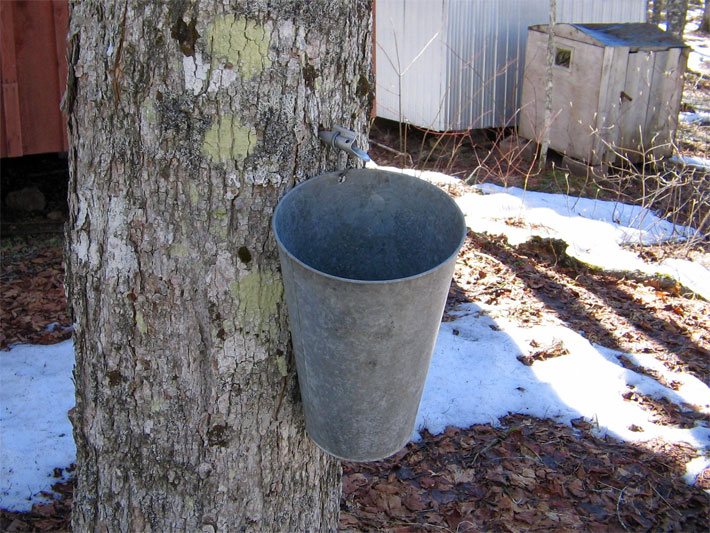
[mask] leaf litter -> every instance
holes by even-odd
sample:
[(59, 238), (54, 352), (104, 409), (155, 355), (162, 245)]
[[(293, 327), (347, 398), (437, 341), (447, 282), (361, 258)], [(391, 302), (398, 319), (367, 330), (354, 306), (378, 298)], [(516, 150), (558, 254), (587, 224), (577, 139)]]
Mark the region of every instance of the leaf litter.
[(71, 322), (68, 315), (64, 291), (63, 253), (60, 240), (55, 238), (45, 239), (36, 239), (30, 244), (27, 237), (2, 244), (2, 269), (0, 273), (0, 349), (7, 350), (11, 345), (20, 343), (41, 344), (51, 344), (71, 338)]
[[(692, 446), (658, 439), (630, 444), (599, 434), (596, 420), (579, 416), (568, 424), (519, 414), (502, 418), (495, 424), (476, 424), (467, 429), (446, 428), (437, 436), (423, 428), (419, 439), (388, 460), (365, 464), (343, 463), (342, 531), (389, 531), (570, 530), (696, 530), (705, 527), (709, 510), (710, 473), (701, 460), (694, 486), (684, 480), (685, 467), (701, 458)], [(685, 295), (677, 286), (600, 271), (569, 258), (555, 240), (535, 239), (512, 247), (503, 236), (470, 233), (459, 260), (444, 319), (454, 323), (459, 317), (459, 308), (474, 301), (486, 306), (492, 331), (501, 331), (496, 320), (509, 321), (522, 327), (565, 324), (591, 341), (631, 355), (619, 355), (619, 363), (672, 389), (683, 385), (668, 377), (673, 372), (686, 372), (708, 383), (708, 302)], [(37, 246), (22, 242), (3, 250), (2, 288), (3, 306), (3, 347), (19, 342), (51, 343), (71, 335), (62, 286), (61, 243)], [(71, 481), (54, 484), (55, 494), (26, 513), (0, 512), (0, 530), (68, 530), (73, 485)], [(646, 394), (631, 386), (623, 398), (650, 412), (657, 423), (686, 429), (709, 420), (698, 409)], [(531, 366), (571, 356), (564, 339), (530, 338), (522, 362)], [(661, 366), (651, 368), (638, 357), (647, 356)], [(454, 328), (454, 337), (467, 334)]]
[(395, 532), (436, 531), (469, 532), (479, 531), (572, 530), (607, 531), (611, 529), (701, 531), (707, 524), (708, 496), (700, 487), (688, 485), (676, 474), (693, 450), (681, 447), (651, 449), (627, 445), (611, 439), (599, 439), (588, 431), (575, 429), (549, 421), (514, 414), (504, 419), (501, 426), (477, 425), (465, 430), (450, 427), (440, 435), (424, 434), (420, 442), (412, 443), (393, 457), (376, 463), (344, 463), (340, 526), (342, 531), (391, 531)]
[[(448, 427), (436, 436), (423, 429), (420, 441), (410, 443), (405, 451), (377, 464), (345, 463), (341, 529), (348, 531), (376, 531), (587, 530), (704, 530), (710, 513), (710, 458), (706, 436), (699, 456), (697, 445), (651, 437), (644, 441), (644, 425), (629, 424), (625, 435), (639, 433), (638, 442), (623, 442), (601, 431), (596, 418), (577, 417), (566, 424), (516, 413), (491, 424), (477, 424), (467, 429)], [(710, 314), (708, 302), (684, 291), (677, 283), (653, 276), (603, 271), (567, 255), (564, 241), (535, 236), (513, 247), (503, 235), (470, 232), (458, 261), (443, 320), (452, 324), (452, 336), (459, 338), (468, 334), (460, 321), (461, 309), (475, 301), (478, 311), (495, 320), (489, 326), (492, 331), (505, 330), (504, 323), (532, 329), (546, 325), (561, 325), (579, 332), (620, 366), (634, 371), (626, 392), (619, 399), (643, 409), (652, 424), (672, 428), (707, 428), (710, 424), (706, 406), (690, 405), (664, 397), (688, 384), (686, 378), (708, 385)], [(532, 339), (517, 359), (525, 367), (571, 355), (565, 341), (554, 338), (544, 340)], [(398, 488), (399, 505), (379, 505), (383, 481)], [(646, 377), (658, 385), (648, 387)], [(644, 384), (655, 394), (645, 394)]]

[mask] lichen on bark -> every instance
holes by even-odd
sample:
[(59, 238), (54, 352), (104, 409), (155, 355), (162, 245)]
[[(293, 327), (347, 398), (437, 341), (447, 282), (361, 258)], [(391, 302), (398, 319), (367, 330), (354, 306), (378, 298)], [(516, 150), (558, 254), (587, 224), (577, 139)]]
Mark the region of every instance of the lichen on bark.
[[(87, 0), (71, 4), (72, 93), (69, 107), (70, 219), (67, 241), (67, 288), (77, 325), (75, 330), (77, 404), (73, 418), (78, 464), (72, 528), (76, 531), (328, 531), (337, 528), (339, 466), (307, 439), (291, 355), (276, 247), (269, 222), (278, 199), (295, 183), (345, 164), (339, 154), (324, 151), (317, 136), (319, 125), (339, 124), (363, 132), (368, 120), (357, 86), (360, 73), (369, 71), (370, 58), (362, 56), (362, 43), (369, 43), (369, 2), (361, 0), (297, 3), (262, 0), (137, 2)], [(308, 63), (317, 69), (317, 82), (309, 87), (302, 73)]]
[(234, 115), (226, 115), (218, 118), (206, 132), (203, 144), (203, 151), (213, 161), (225, 163), (229, 161), (234, 161), (241, 163), (251, 152), (257, 141), (257, 133), (255, 129), (245, 125)]
[(257, 269), (247, 274), (230, 285), (231, 296), (238, 302), (238, 308), (242, 323), (254, 329), (260, 333), (266, 333), (272, 328), (280, 326), (275, 320), (283, 299), (283, 286), (280, 276), (268, 270), (262, 271)]
[[(268, 56), (269, 46), (269, 34), (263, 26), (251, 20), (230, 15), (216, 17), (209, 25), (207, 33), (207, 50), (215, 61), (226, 62), (230, 68), (235, 68), (246, 78), (251, 78), (270, 66), (271, 62)], [(220, 66), (224, 66), (223, 62)]]

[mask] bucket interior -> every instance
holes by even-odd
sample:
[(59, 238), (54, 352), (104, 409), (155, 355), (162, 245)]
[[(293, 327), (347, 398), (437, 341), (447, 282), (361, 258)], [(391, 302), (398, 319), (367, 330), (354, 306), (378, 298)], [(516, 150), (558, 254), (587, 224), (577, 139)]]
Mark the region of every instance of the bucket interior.
[(466, 232), (463, 215), (450, 197), (435, 186), (418, 178), (396, 173), (374, 170), (349, 170), (343, 177), (340, 173), (325, 174), (309, 180), (290, 191), (280, 202), (275, 212), (273, 224), (277, 239), (283, 248), (299, 261), (320, 272), (346, 279), (368, 281), (396, 280), (427, 272), (443, 263), (458, 251)]

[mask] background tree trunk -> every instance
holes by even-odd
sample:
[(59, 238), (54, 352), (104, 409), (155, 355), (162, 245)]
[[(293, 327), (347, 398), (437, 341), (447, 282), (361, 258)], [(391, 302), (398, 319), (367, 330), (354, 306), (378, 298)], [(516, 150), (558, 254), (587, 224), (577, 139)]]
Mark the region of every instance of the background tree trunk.
[(699, 30), (704, 33), (710, 33), (710, 0), (705, 0), (704, 6), (703, 17), (700, 25)]
[(306, 438), (291, 353), (276, 249), (269, 221), (277, 200), (296, 183), (322, 171), (345, 166), (345, 154), (333, 154), (317, 140), (318, 127), (340, 124), (361, 132), (366, 126), (370, 93), (370, 4), (369, 0), (292, 2), (232, 1), (231, 9), (211, 0), (120, 1), (100, 0), (72, 4), (69, 89), (64, 104), (70, 116), (70, 225), (67, 242), (67, 286), (77, 326), (75, 333), (77, 405), (72, 415), (78, 456), (78, 481), (73, 518), (75, 531), (311, 531), (336, 529), (341, 468)]
[(650, 4), (652, 1), (651, 15), (650, 22), (657, 24), (661, 23), (663, 19), (662, 15), (664, 6), (664, 0), (648, 0)]
[(682, 38), (686, 22), (688, 6), (688, 0), (666, 0), (667, 7), (666, 11), (667, 31), (681, 38)]
[(550, 142), (550, 131), (552, 126), (553, 116), (553, 71), (556, 53), (556, 46), (555, 33), (557, 17), (557, 4), (556, 0), (549, 0), (549, 29), (547, 45), (547, 60), (544, 115), (543, 137), (541, 141), (539, 161), (539, 170), (542, 171), (546, 163)]

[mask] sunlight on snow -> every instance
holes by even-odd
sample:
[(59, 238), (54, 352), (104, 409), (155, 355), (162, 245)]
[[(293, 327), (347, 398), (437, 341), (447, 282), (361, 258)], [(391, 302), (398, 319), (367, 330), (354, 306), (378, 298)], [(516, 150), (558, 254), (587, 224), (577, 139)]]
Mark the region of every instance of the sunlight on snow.
[[(464, 304), (454, 313), (456, 321), (442, 323), (416, 422), (416, 429), (440, 433), (449, 425), (465, 428), (474, 424), (498, 424), (500, 419), (514, 412), (569, 424), (580, 416), (590, 421), (599, 435), (610, 435), (631, 443), (658, 438), (671, 443), (689, 443), (699, 454), (687, 466), (685, 480), (692, 484), (700, 472), (710, 464), (707, 453), (710, 437), (710, 429), (698, 423), (692, 428), (667, 427), (653, 421), (653, 413), (622, 397), (630, 391), (654, 398), (663, 398), (683, 408), (710, 413), (710, 388), (692, 375), (670, 371), (652, 356), (620, 353), (591, 343), (575, 331), (559, 324), (522, 328), (503, 320), (492, 320), (485, 305)], [(456, 199), (473, 231), (505, 235), (511, 244), (522, 243), (535, 235), (566, 240), (569, 254), (584, 262), (609, 270), (633, 270), (670, 275), (699, 294), (710, 299), (710, 274), (702, 265), (680, 260), (669, 260), (660, 264), (645, 264), (634, 252), (620, 247), (625, 243), (652, 243), (691, 236), (694, 230), (669, 224), (645, 209), (622, 204), (482, 185), (479, 193), (468, 193)], [(40, 491), (48, 490), (56, 480), (52, 476), (54, 467), (68, 467), (76, 455), (66, 411), (74, 405), (74, 390), (71, 376), (74, 359), (71, 340), (52, 346), (19, 346), (0, 354), (0, 451), (2, 455), (2, 482), (0, 486), (0, 508), (28, 511)], [(568, 353), (527, 366), (517, 359), (532, 352), (532, 346), (561, 342)], [(461, 182), (445, 174), (379, 167), (414, 175), (440, 185), (458, 186)], [(618, 358), (622, 355), (639, 367), (649, 369), (678, 386), (674, 391), (652, 378), (624, 367)]]
[[(697, 424), (692, 428), (670, 427), (654, 422), (653, 413), (622, 397), (630, 391), (657, 399), (664, 398), (682, 408), (710, 413), (710, 389), (693, 375), (666, 370), (654, 357), (626, 354), (595, 345), (565, 326), (549, 325), (522, 328), (504, 320), (493, 320), (484, 309), (474, 304), (463, 304), (455, 321), (442, 323), (417, 420), (417, 432), (426, 429), (435, 434), (441, 433), (449, 425), (465, 428), (473, 424), (497, 424), (499, 419), (515, 412), (568, 424), (581, 416), (591, 422), (598, 436), (610, 435), (627, 442), (640, 442), (658, 438), (670, 443), (688, 443), (703, 456), (710, 442), (710, 428)], [(533, 352), (532, 345), (544, 346), (561, 342), (569, 353), (525, 366), (517, 358)], [(678, 390), (672, 390), (650, 377), (624, 367), (618, 358), (623, 354), (640, 367), (656, 371), (669, 382), (678, 382)]]

